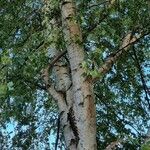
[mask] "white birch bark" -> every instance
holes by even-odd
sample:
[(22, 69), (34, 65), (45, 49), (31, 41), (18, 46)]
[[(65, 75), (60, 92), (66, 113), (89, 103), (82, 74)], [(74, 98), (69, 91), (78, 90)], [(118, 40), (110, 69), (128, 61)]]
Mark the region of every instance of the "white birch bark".
[[(66, 144), (66, 147), (72, 150), (74, 150), (76, 149), (76, 145), (71, 141), (76, 138), (75, 137), (71, 127), (68, 120), (68, 111), (72, 104), (72, 82), (70, 76), (68, 63), (65, 63), (64, 58), (60, 58), (52, 67), (52, 68), (47, 67), (45, 70), (44, 79), (46, 83), (48, 86), (48, 92), (56, 102), (58, 106), (59, 110), (60, 115), (61, 113), (60, 119), (60, 123), (61, 127), (59, 128), (63, 129), (64, 133), (65, 140)], [(46, 33), (49, 37), (47, 39), (48, 41), (46, 42), (51, 43), (47, 48), (48, 52), (48, 53), (50, 60), (49, 64), (60, 52), (57, 48), (56, 50), (56, 44), (57, 36), (59, 36), (59, 25), (57, 24), (57, 20), (54, 18), (48, 22), (47, 23), (47, 29)], [(53, 7), (51, 2), (53, 2), (50, 0), (49, 1), (45, 1), (45, 9), (42, 10), (46, 13), (49, 13), (51, 7)], [(52, 83), (50, 82), (49, 84), (50, 77), (51, 76), (53, 82)], [(51, 74), (50, 75), (49, 70), (51, 70)]]
[(67, 45), (67, 50), (69, 57), (71, 71), (73, 90), (73, 106), (72, 110), (74, 114), (74, 122), (76, 127), (75, 132), (77, 132), (75, 136), (79, 136), (77, 138), (76, 145), (76, 149), (81, 150), (96, 150), (96, 120), (95, 107), (93, 94), (92, 89), (92, 84), (89, 80), (84, 77), (83, 76), (84, 71), (81, 65), (84, 59), (84, 50), (80, 42), (82, 42), (82, 37), (79, 25), (76, 20), (75, 5), (72, 0), (65, 0), (67, 1), (62, 1), (61, 6), (62, 19), (64, 35)]
[[(96, 117), (94, 100), (92, 88), (92, 83), (90, 80), (83, 76), (84, 70), (81, 65), (84, 59), (84, 55), (85, 55), (83, 47), (80, 42), (82, 42), (82, 36), (79, 25), (76, 20), (75, 5), (72, 0), (62, 1), (60, 5), (62, 20), (64, 37), (66, 42), (67, 52), (68, 53), (70, 66), (65, 66), (62, 59), (56, 62), (52, 70), (52, 75), (54, 79), (54, 85), (47, 83), (48, 87), (48, 91), (51, 96), (55, 99), (57, 103), (59, 108), (59, 112), (62, 113), (61, 120), (61, 127), (63, 128), (66, 145), (68, 150), (96, 150)], [(57, 27), (57, 22), (54, 17), (49, 23), (47, 27), (48, 30), (47, 35), (53, 29), (55, 29), (57, 34), (58, 25)], [(53, 59), (58, 54), (58, 50), (56, 50), (55, 44), (51, 44), (48, 48), (54, 51), (49, 53)], [(47, 69), (44, 76), (45, 82), (48, 82), (50, 77)], [(45, 1), (47, 6), (46, 11), (50, 9), (52, 2), (51, 0)], [(49, 25), (55, 25), (52, 29)], [(69, 74), (68, 67), (71, 71), (71, 74)], [(52, 38), (47, 38), (50, 39)]]

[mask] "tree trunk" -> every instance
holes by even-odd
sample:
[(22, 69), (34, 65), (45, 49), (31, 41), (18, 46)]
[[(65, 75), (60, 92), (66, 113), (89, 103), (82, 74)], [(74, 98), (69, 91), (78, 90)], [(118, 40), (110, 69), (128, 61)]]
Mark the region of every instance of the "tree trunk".
[[(85, 55), (82, 43), (82, 34), (78, 23), (76, 19), (75, 6), (72, 0), (63, 0), (60, 4), (61, 13), (61, 17), (62, 25), (60, 22), (59, 18), (53, 18), (47, 25), (47, 30), (48, 28), (47, 34), (50, 33), (51, 37), (53, 37), (50, 26), (56, 31), (54, 34), (58, 33), (60, 27), (63, 29), (63, 33), (66, 44), (68, 57), (69, 57), (69, 64), (66, 66), (62, 57), (53, 65), (53, 69), (48, 67), (44, 71), (44, 79), (48, 89), (49, 93), (57, 103), (59, 109), (60, 117), (60, 123), (63, 130), (66, 144), (67, 150), (97, 150), (96, 139), (96, 116), (94, 100), (92, 82), (89, 78), (83, 76), (84, 70), (82, 67), (82, 63), (84, 60)], [(60, 50), (55, 49), (57, 47), (54, 43), (57, 41), (53, 41), (51, 45), (47, 48), (50, 50), (51, 60), (55, 58), (58, 54)], [(46, 1), (45, 13), (47, 13), (47, 10), (50, 9), (51, 4), (52, 0), (48, 0), (50, 1)], [(54, 80), (53, 83), (49, 83), (49, 69), (51, 69), (52, 75)]]
[[(68, 116), (70, 120), (69, 122), (72, 129), (75, 137), (75, 141), (74, 141), (76, 149), (81, 150), (95, 150), (96, 148), (96, 117), (94, 99), (92, 86), (92, 82), (87, 78), (83, 76), (84, 71), (82, 67), (82, 63), (84, 60), (85, 55), (82, 43), (82, 36), (80, 28), (78, 23), (76, 19), (75, 5), (72, 0), (63, 0), (61, 4), (61, 10), (62, 18), (63, 30), (66, 43), (67, 51), (68, 52), (71, 71), (72, 87), (72, 92), (73, 94), (71, 106), (70, 105)], [(69, 131), (65, 131), (63, 132), (67, 132)], [(68, 149), (72, 149), (71, 147)]]
[[(49, 78), (48, 69), (46, 69), (44, 80), (48, 88), (49, 93), (57, 103), (59, 109), (60, 117), (61, 128), (63, 129), (67, 150), (97, 150), (96, 137), (96, 113), (95, 108), (93, 91), (92, 82), (98, 79), (90, 79), (89, 77), (83, 76), (85, 74), (82, 65), (85, 55), (82, 38), (82, 34), (79, 23), (77, 21), (76, 9), (75, 5), (72, 0), (60, 0), (61, 20), (59, 15), (54, 15), (49, 23), (47, 23), (47, 35), (50, 35), (49, 48), (51, 56), (51, 60), (55, 58), (59, 58), (53, 65), (49, 65), (54, 69), (51, 68), (53, 79), (53, 83), (48, 84)], [(135, 37), (129, 32), (123, 39), (122, 44), (116, 54), (112, 55), (104, 62), (99, 69), (99, 72), (104, 75), (111, 69), (113, 65), (122, 54), (125, 51), (127, 51), (131, 44), (135, 42), (139, 37)], [(56, 49), (57, 47), (59, 37), (62, 30), (63, 30), (63, 35), (66, 45), (69, 62), (65, 63), (64, 58), (58, 57), (61, 50)], [(44, 12), (50, 14), (50, 11), (53, 10), (52, 5), (54, 0), (45, 1), (46, 5)]]

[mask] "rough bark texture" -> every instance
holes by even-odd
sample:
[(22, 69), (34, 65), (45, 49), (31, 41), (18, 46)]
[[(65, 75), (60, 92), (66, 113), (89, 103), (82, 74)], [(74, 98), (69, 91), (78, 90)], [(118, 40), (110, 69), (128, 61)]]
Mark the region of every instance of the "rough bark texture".
[[(47, 24), (47, 35), (50, 35), (49, 41), (47, 42), (52, 43), (48, 46), (48, 50), (50, 55), (50, 63), (47, 68), (43, 72), (43, 78), (45, 82), (47, 89), (49, 93), (56, 102), (58, 106), (60, 115), (60, 123), (61, 127), (58, 127), (63, 130), (65, 139), (66, 147), (67, 150), (97, 150), (96, 139), (96, 114), (94, 100), (92, 82), (98, 79), (91, 79), (84, 76), (83, 77), (84, 71), (82, 67), (82, 63), (84, 60), (85, 55), (84, 50), (82, 43), (82, 35), (79, 24), (76, 18), (76, 9), (75, 5), (72, 0), (60, 0), (60, 6), (61, 16), (54, 16)], [(104, 63), (99, 69), (100, 74), (106, 74), (111, 68), (116, 61), (122, 54), (123, 52), (127, 50), (130, 45), (135, 42), (138, 37), (133, 37), (131, 33), (124, 37), (120, 49), (115, 55), (111, 55)], [(63, 30), (63, 35), (66, 45), (66, 50), (62, 51), (59, 49), (57, 49), (57, 37), (59, 37), (59, 29)], [(46, 13), (52, 9), (52, 0), (45, 1), (46, 5), (44, 12)], [(62, 56), (66, 54), (66, 52), (69, 62)], [(114, 1), (113, 2), (109, 5), (112, 5)], [(54, 35), (52, 34), (54, 30)], [(57, 144), (59, 139), (57, 139)], [(57, 145), (55, 147), (57, 150)]]
[(66, 1), (62, 1), (61, 3), (61, 7), (62, 19), (64, 36), (67, 44), (67, 50), (69, 57), (70, 67), (71, 69), (73, 97), (72, 106), (71, 106), (69, 111), (69, 115), (71, 115), (70, 120), (70, 124), (72, 127), (75, 138), (75, 141), (76, 149), (81, 150), (95, 150), (96, 148), (96, 120), (95, 107), (93, 94), (92, 89), (92, 82), (90, 82), (87, 78), (83, 77), (84, 70), (81, 66), (81, 65), (84, 59), (84, 50), (82, 44), (82, 36), (79, 25), (76, 19), (75, 5), (72, 0), (68, 0)]
[[(76, 18), (76, 9), (75, 5), (72, 0), (60, 0), (60, 4), (61, 18), (57, 16), (53, 16), (50, 22), (47, 23), (47, 33), (45, 34), (50, 35), (48, 43), (52, 43), (48, 46), (48, 50), (50, 55), (50, 64), (43, 71), (43, 78), (45, 82), (47, 89), (49, 93), (56, 102), (58, 106), (60, 115), (60, 123), (61, 127), (58, 127), (63, 130), (65, 139), (66, 147), (67, 150), (97, 150), (96, 137), (96, 115), (92, 83), (94, 81), (98, 79), (91, 79), (83, 76), (84, 70), (81, 65), (84, 60), (85, 55), (84, 50), (82, 43), (82, 35), (79, 24)], [(140, 37), (133, 37), (131, 33), (124, 37), (124, 38), (118, 52), (110, 56), (99, 69), (100, 74), (105, 74), (111, 69), (113, 65), (117, 60), (130, 46), (130, 44), (134, 43)], [(59, 37), (59, 29), (63, 30), (63, 34), (67, 49), (63, 51), (57, 48), (57, 37)], [(49, 14), (49, 10), (51, 12), (53, 0), (44, 1), (46, 5), (44, 11), (44, 12)], [(64, 57), (63, 57), (66, 53), (69, 61), (65, 61)], [(115, 2), (116, 1), (111, 1), (110, 6)], [(54, 30), (54, 35), (52, 34)], [(59, 139), (57, 139), (57, 144)], [(55, 147), (57, 150), (57, 145)]]
[[(61, 28), (59, 21), (60, 18), (56, 18), (54, 17), (49, 23), (48, 21), (46, 25), (47, 29), (47, 35), (50, 35), (47, 42), (51, 43), (47, 48), (49, 55), (50, 60), (50, 64), (43, 70), (43, 78), (45, 82), (47, 89), (48, 92), (56, 102), (58, 106), (59, 110), (60, 118), (60, 128), (64, 131), (64, 135), (67, 149), (75, 150), (76, 146), (74, 142), (76, 138), (70, 124), (70, 122), (68, 119), (69, 110), (72, 105), (73, 98), (72, 89), (72, 83), (69, 70), (69, 65), (68, 67), (67, 61), (66, 63), (63, 56), (67, 52), (59, 52), (61, 51), (55, 47), (57, 47), (56, 42), (58, 40), (53, 38), (55, 35), (55, 38), (59, 36), (59, 28)], [(50, 0), (49, 1), (45, 1), (45, 8), (43, 9), (44, 13), (48, 13), (49, 14), (50, 9), (52, 6), (52, 1)], [(52, 30), (54, 30), (54, 36), (52, 31)], [(55, 149), (57, 149), (57, 145), (56, 144)], [(57, 139), (57, 144), (59, 140), (60, 139)], [(56, 40), (56, 41), (52, 41), (55, 40)]]

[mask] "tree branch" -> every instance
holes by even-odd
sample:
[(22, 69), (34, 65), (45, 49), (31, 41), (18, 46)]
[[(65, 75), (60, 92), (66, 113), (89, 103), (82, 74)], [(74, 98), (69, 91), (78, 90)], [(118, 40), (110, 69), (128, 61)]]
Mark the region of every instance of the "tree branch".
[(50, 64), (49, 62), (49, 64), (46, 68), (42, 70), (42, 76), (46, 85), (47, 89), (50, 85), (49, 76), (49, 72), (54, 65), (61, 57), (67, 53), (67, 50), (60, 52), (51, 62)]
[(117, 141), (112, 142), (104, 149), (107, 150), (112, 150), (118, 148), (115, 146), (117, 146), (121, 143), (118, 139)]
[(146, 84), (142, 70), (142, 68), (139, 62), (138, 57), (136, 52), (135, 47), (133, 47), (134, 59), (136, 61), (137, 67), (139, 71), (142, 83), (145, 94), (145, 98), (148, 104), (148, 107), (150, 111), (150, 98), (149, 100), (150, 93)]
[(57, 61), (64, 55), (67, 53), (67, 50), (60, 52), (51, 62), (48, 66), (48, 69), (52, 68)]
[[(110, 55), (104, 63), (98, 70), (99, 73), (103, 75), (104, 75), (109, 72), (109, 71), (117, 60), (118, 60), (123, 53), (127, 51), (129, 47), (137, 42), (142, 38), (149, 34), (150, 33), (146, 33), (142, 35), (141, 32), (139, 35), (135, 36), (132, 35), (132, 32), (131, 32), (127, 34), (124, 38), (121, 46), (120, 47), (119, 51), (118, 49), (117, 52), (114, 54), (115, 53), (111, 54)], [(100, 78), (94, 78), (93, 80), (94, 82)]]
[(7, 65), (2, 65), (2, 67), (0, 69), (1, 72), (6, 66), (7, 68)]
[[(109, 14), (103, 14), (102, 18), (100, 18), (98, 22), (95, 23), (88, 28), (86, 32), (90, 32), (94, 30), (103, 20), (107, 18)], [(83, 37), (84, 37), (84, 36), (83, 35)]]
[[(42, 70), (42, 76), (44, 80), (46, 87), (46, 88), (52, 97), (59, 103), (60, 100), (64, 101), (62, 100), (64, 100), (64, 96), (61, 92), (57, 92), (54, 87), (53, 84), (52, 85), (49, 79), (49, 73), (52, 68), (57, 61), (64, 55), (68, 52), (66, 50), (61, 52), (59, 52), (61, 53), (57, 55), (46, 68)], [(60, 103), (60, 105), (58, 104), (59, 106), (63, 104)]]
[[(46, 68), (42, 70), (43, 74), (43, 78), (46, 85), (47, 90), (48, 92), (53, 98), (57, 102), (59, 109), (60, 110), (64, 110), (64, 109), (66, 106), (67, 105), (66, 100), (65, 94), (67, 94), (62, 90), (66, 90), (65, 87), (66, 84), (64, 84), (66, 78), (67, 78), (65, 72), (66, 71), (68, 66), (64, 66), (63, 63), (63, 61), (59, 62), (57, 61), (68, 51), (63, 51), (59, 53), (59, 51), (60, 49), (57, 50), (57, 44), (59, 43), (55, 43), (51, 45), (48, 46), (50, 47), (52, 52), (50, 58), (52, 59), (50, 63), (48, 64)], [(61, 23), (60, 25), (61, 20), (60, 15), (58, 16), (53, 15), (55, 16), (50, 19), (50, 24), (52, 28), (55, 28), (55, 30), (58, 30), (62, 28)], [(43, 13), (49, 13), (51, 6), (50, 1), (44, 0), (45, 5), (43, 9)], [(54, 74), (55, 78), (55, 79), (52, 83), (50, 80), (50, 73), (51, 71), (53, 76)], [(46, 26), (49, 30), (50, 27), (47, 23)], [(57, 32), (58, 37), (59, 37), (60, 36), (60, 32)], [(49, 33), (53, 35), (54, 34), (55, 36), (55, 33), (51, 32), (53, 33)], [(51, 31), (47, 31), (48, 33)], [(58, 63), (55, 65), (53, 64)], [(57, 39), (58, 40), (59, 38), (57, 38)]]
[[(38, 83), (25, 78), (26, 77), (22, 77), (25, 83), (27, 83), (30, 88), (31, 86), (31, 90), (32, 89), (31, 85), (33, 85), (38, 88), (42, 90), (46, 90), (46, 87), (45, 86)], [(29, 84), (30, 84), (30, 85), (29, 86)]]
[(42, 70), (42, 76), (44, 80), (46, 87), (46, 89), (57, 103), (60, 101), (63, 101), (64, 99), (64, 97), (62, 93), (56, 91), (53, 84), (51, 82), (50, 84), (49, 77), (49, 71), (50, 67), (49, 66), (51, 66), (52, 65), (48, 65), (48, 68), (47, 66), (46, 68)]

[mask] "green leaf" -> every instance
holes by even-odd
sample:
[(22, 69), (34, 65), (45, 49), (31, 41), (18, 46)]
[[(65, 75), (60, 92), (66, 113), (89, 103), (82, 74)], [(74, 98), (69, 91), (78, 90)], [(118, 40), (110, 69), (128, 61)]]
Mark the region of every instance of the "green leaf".
[(5, 55), (4, 56), (3, 55), (1, 59), (2, 63), (3, 64), (11, 64), (12, 61), (10, 57)]
[(93, 78), (100, 77), (100, 73), (96, 70), (92, 70), (94, 71), (90, 71), (90, 74)]
[(144, 150), (150, 150), (150, 141), (146, 142), (145, 144), (143, 144), (141, 149)]
[(0, 97), (5, 95), (7, 92), (7, 84), (0, 84)]

